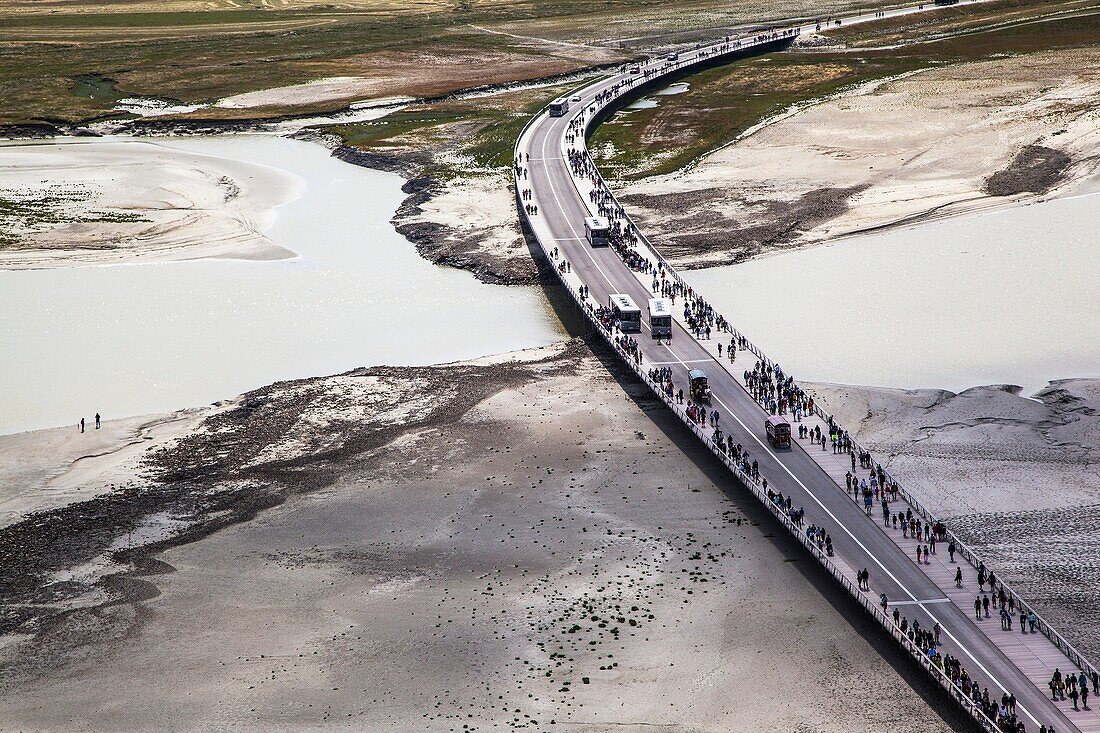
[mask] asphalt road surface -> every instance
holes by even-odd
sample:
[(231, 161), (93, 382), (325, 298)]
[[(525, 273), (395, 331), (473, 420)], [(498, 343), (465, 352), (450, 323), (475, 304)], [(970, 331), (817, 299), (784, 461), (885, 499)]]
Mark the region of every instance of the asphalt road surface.
[[(642, 333), (634, 335), (641, 347), (645, 366), (671, 366), (676, 387), (687, 391), (687, 370), (700, 367), (707, 373), (713, 394), (713, 407), (721, 413), (720, 427), (751, 453), (772, 489), (792, 498), (795, 507), (805, 507), (807, 524), (822, 526), (831, 536), (837, 555), (852, 568), (868, 568), (874, 595), (885, 593), (893, 604), (900, 604), (905, 615), (929, 631), (937, 621), (942, 628), (942, 651), (959, 658), (970, 674), (998, 700), (1003, 690), (1016, 694), (1019, 717), (1035, 732), (1041, 723), (1054, 724), (1059, 732), (1079, 730), (1019, 668), (971, 620), (972, 609), (958, 608), (882, 528), (879, 507), (868, 518), (862, 509), (796, 442), (790, 450), (774, 451), (766, 441), (763, 425), (766, 414), (727, 370), (727, 363), (718, 361), (676, 321), (671, 345), (659, 344), (652, 339), (646, 316), (646, 304), (653, 295), (611, 248), (591, 248), (585, 239), (584, 218), (591, 215), (562, 153), (568, 148), (564, 141), (570, 122), (592, 105), (596, 95), (631, 77), (622, 73), (598, 81), (575, 93), (581, 97), (564, 117), (539, 116), (525, 131), (516, 150), (528, 157), (526, 180), (521, 174), (520, 186), (531, 189), (540, 212), (532, 220), (533, 229), (547, 252), (555, 247), (590, 291), (592, 302), (607, 305), (609, 293), (628, 293), (643, 311)], [(733, 369), (751, 368), (754, 358), (742, 351)], [(690, 63), (697, 51), (682, 53), (678, 64)], [(682, 298), (673, 309), (682, 310)], [(1073, 667), (1067, 660), (1064, 671)], [(666, 65), (660, 60), (653, 68)]]

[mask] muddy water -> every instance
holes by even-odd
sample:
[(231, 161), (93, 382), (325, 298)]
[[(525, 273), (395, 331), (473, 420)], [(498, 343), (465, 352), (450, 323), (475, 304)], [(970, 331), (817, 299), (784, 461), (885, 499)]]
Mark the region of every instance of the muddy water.
[(564, 337), (541, 292), (532, 288), (507, 288), (482, 284), (466, 272), (428, 264), (388, 222), (403, 198), (400, 177), (336, 161), (320, 145), (260, 135), (158, 141), (167, 147), (247, 161), (289, 172), (306, 183), (300, 197), (278, 208), (263, 230), (275, 242), (299, 254), (296, 259), (276, 262), (206, 261), (0, 272), (0, 349), (6, 374), (0, 386), (0, 434), (73, 423), (98, 411), (106, 418), (166, 411), (208, 403), (278, 380), (333, 373), (363, 365), (439, 363), (550, 343)]
[(1055, 378), (1100, 377), (1100, 298), (1094, 281), (1100, 268), (1100, 194), (1093, 193), (994, 213), (968, 216), (836, 242), (830, 245), (758, 259), (743, 264), (687, 273), (686, 277), (737, 326), (796, 377), (808, 380), (906, 388), (942, 388), (956, 391), (984, 384), (1016, 384), (1030, 395)]

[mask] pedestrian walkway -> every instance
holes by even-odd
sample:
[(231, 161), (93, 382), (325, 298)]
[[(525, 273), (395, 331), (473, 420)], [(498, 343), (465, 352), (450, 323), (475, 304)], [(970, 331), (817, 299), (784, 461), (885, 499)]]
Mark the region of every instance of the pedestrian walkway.
[[(1060, 650), (1042, 633), (1035, 632), (1021, 633), (1018, 614), (1014, 617), (1012, 630), (1001, 629), (998, 611), (991, 604), (989, 617), (981, 620), (978, 625), (985, 635), (1040, 689), (1046, 689), (1056, 668), (1064, 674), (1078, 671)], [(986, 584), (984, 592), (978, 587), (975, 570), (957, 555), (954, 564), (950, 561), (946, 543), (939, 542), (935, 553), (922, 562), (922, 569), (955, 605), (964, 612), (972, 613), (975, 596), (992, 595)], [(837, 489), (843, 491), (846, 473), (851, 470), (850, 454), (819, 450), (804, 440), (799, 443), (837, 483)], [(1058, 701), (1057, 706), (1085, 733), (1100, 733), (1100, 696), (1095, 704), (1090, 703), (1090, 710), (1074, 711), (1071, 701)], [(901, 529), (886, 528), (882, 525), (880, 508), (877, 501), (868, 521), (874, 523), (916, 562), (916, 547), (927, 544), (912, 537), (904, 537)], [(828, 433), (828, 425), (815, 415), (804, 422), (811, 427), (818, 425)], [(891, 503), (891, 512), (895, 514), (911, 507), (901, 499)], [(956, 570), (961, 567), (963, 571), (962, 589), (955, 586)], [(869, 478), (870, 469), (860, 469), (857, 463), (856, 473), (862, 478)]]
[[(1071, 702), (1049, 702), (1046, 683), (1056, 667), (1065, 675), (1076, 670), (1066, 655), (1081, 657), (1041, 620), (1039, 633), (1004, 630), (994, 607), (988, 617), (974, 618), (975, 574), (969, 550), (957, 565), (946, 559), (946, 543), (917, 563), (917, 540), (882, 524), (880, 505), (874, 503), (870, 517), (843, 487), (851, 456), (799, 442), (807, 449), (769, 451), (760, 435), (763, 415), (746, 387), (743, 371), (752, 368), (761, 355), (740, 350), (736, 364), (717, 356), (717, 344), (727, 345), (730, 337), (716, 324), (713, 338), (694, 338), (680, 308), (674, 307), (676, 345), (673, 349), (645, 336), (637, 339), (618, 334), (607, 314), (596, 315), (611, 293), (629, 293), (641, 304), (657, 276), (647, 263), (659, 263), (683, 296), (693, 295), (617, 204), (584, 147), (585, 132), (595, 111), (636, 85), (639, 79), (623, 72), (593, 83), (578, 91), (584, 102), (572, 115), (555, 119), (541, 114), (526, 127), (516, 147), (517, 199), (528, 223), (559, 277), (610, 343), (681, 419), (723, 460), (860, 603), (990, 732), (1015, 722), (1016, 705), (994, 726), (979, 709), (996, 718), (1001, 693), (1017, 693), (1021, 720), (1034, 733), (1041, 722), (1056, 722), (1059, 733), (1075, 730), (1100, 733), (1095, 709), (1074, 711)], [(734, 466), (731, 450), (689, 415), (688, 405), (668, 398), (653, 378), (652, 368), (668, 364), (676, 373), (712, 361), (706, 368), (718, 404), (731, 418), (729, 437), (744, 440), (761, 462), (760, 480), (752, 460), (752, 477), (747, 477), (748, 459)], [(581, 221), (586, 217), (607, 212), (619, 236), (613, 250), (588, 247)], [(805, 504), (805, 530), (800, 515), (796, 526), (778, 506), (783, 494)], [(760, 36), (748, 42), (764, 44), (796, 34), (798, 29)], [(811, 415), (803, 424), (828, 432), (827, 415)], [(646, 64), (642, 71), (647, 82), (668, 73), (669, 63), (652, 70)], [(917, 499), (901, 492), (916, 517), (930, 521)], [(821, 552), (821, 532), (830, 532), (839, 552)], [(928, 649), (930, 631), (943, 631), (938, 655)], [(730, 38), (722, 47), (698, 50), (696, 60), (730, 48)], [(872, 566), (868, 590), (858, 590), (857, 578)], [(894, 615), (881, 611), (879, 593), (886, 595)], [(963, 694), (980, 698), (984, 689), (993, 705), (965, 699)], [(889, 511), (905, 513), (905, 501), (893, 501)], [(955, 588), (955, 570), (963, 567), (963, 588)], [(689, 298), (697, 321), (701, 299)], [(817, 540), (810, 540), (809, 525), (818, 527)], [(767, 478), (779, 493), (778, 498), (763, 481)], [(890, 12), (921, 12), (924, 6)], [(676, 66), (683, 67), (692, 57), (685, 55)], [(857, 469), (863, 479), (871, 470)], [(1025, 603), (1008, 589), (1016, 603)]]

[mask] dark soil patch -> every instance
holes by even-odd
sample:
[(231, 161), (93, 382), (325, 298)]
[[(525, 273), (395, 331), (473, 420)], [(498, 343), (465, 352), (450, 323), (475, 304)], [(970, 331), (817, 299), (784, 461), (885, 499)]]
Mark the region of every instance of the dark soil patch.
[(1042, 194), (1048, 191), (1064, 179), (1066, 170), (1072, 161), (1071, 157), (1063, 151), (1038, 145), (1029, 145), (1022, 149), (1008, 167), (991, 175), (984, 181), (983, 191), (992, 196), (1010, 196), (1026, 193)]
[[(248, 520), (292, 496), (322, 489), (338, 478), (342, 466), (352, 463), (379, 471), (404, 470), (384, 448), (402, 434), (451, 425), (473, 407), (496, 392), (547, 375), (573, 371), (587, 348), (578, 340), (561, 355), (530, 363), (432, 367), (376, 367), (355, 370), (337, 378), (323, 377), (277, 383), (245, 394), (236, 408), (210, 416), (198, 431), (148, 455), (142, 475), (102, 497), (31, 515), (0, 531), (0, 634), (33, 634), (39, 651), (48, 656), (60, 638), (79, 638), (81, 646), (97, 639), (83, 632), (93, 623), (104, 640), (131, 632), (141, 613), (140, 604), (160, 593), (150, 577), (172, 569), (154, 557), (161, 550), (196, 541), (224, 527)], [(400, 399), (440, 393), (443, 398), (422, 408), (401, 424), (373, 424), (371, 420), (350, 420), (329, 425), (321, 432), (312, 431), (304, 415), (314, 407), (354, 400), (341, 385), (357, 378), (379, 380)], [(149, 517), (166, 514), (182, 525), (167, 539), (130, 543), (126, 538)], [(96, 581), (61, 579), (55, 574), (104, 557), (122, 568)], [(0, 687), (30, 670), (36, 662), (28, 655), (14, 660), (0, 658)], [(303, 448), (287, 459), (267, 451), (289, 443)]]
[[(868, 186), (828, 187), (805, 192), (795, 201), (732, 199), (725, 192), (713, 189), (661, 195), (635, 195), (623, 197), (624, 204), (642, 207), (667, 218), (663, 222), (647, 221), (644, 213), (638, 217), (654, 235), (652, 239), (664, 255), (679, 266), (689, 269), (736, 263), (795, 242), (803, 232), (843, 214), (849, 209), (848, 200)], [(751, 210), (748, 222), (738, 221), (716, 210), (716, 206), (726, 201)]]

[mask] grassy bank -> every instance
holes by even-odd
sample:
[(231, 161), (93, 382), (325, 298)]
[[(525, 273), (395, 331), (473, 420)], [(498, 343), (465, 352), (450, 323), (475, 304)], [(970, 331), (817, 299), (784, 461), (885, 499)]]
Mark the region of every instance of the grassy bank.
[(378, 80), (378, 90), (316, 100), (297, 96), (243, 109), (211, 109), (198, 114), (220, 118), (330, 111), (356, 99), (387, 96), (430, 96), (479, 85), (545, 77), (632, 55), (637, 47), (660, 41), (663, 33), (765, 20), (852, 6), (864, 0), (833, 0), (824, 6), (800, 0), (782, 2), (699, 0), (673, 4), (642, 0), (429, 0), (412, 4), (390, 0), (347, 0), (330, 4), (300, 0), (265, 2), (179, 0), (157, 3), (147, 0), (59, 0), (47, 4), (21, 0), (0, 0), (0, 123), (47, 121), (81, 122), (110, 113), (116, 100), (126, 97), (153, 97), (194, 104), (208, 103), (233, 95), (332, 77), (353, 76)]
[[(938, 65), (981, 60), (1000, 54), (1020, 55), (1043, 50), (1097, 45), (1100, 34), (1100, 2), (1025, 2), (1010, 1), (980, 6), (956, 7), (929, 15), (829, 32), (830, 42), (845, 46), (794, 49), (745, 60), (685, 77), (690, 90), (674, 96), (660, 96), (656, 108), (624, 110), (596, 131), (590, 144), (606, 173), (631, 180), (671, 172), (730, 142), (755, 124), (794, 105), (806, 103), (856, 85)], [(894, 48), (901, 38), (914, 38), (914, 42)]]
[(461, 177), (472, 172), (502, 171), (510, 165), (516, 139), (530, 118), (550, 100), (577, 85), (573, 83), (499, 93), (490, 97), (449, 101), (409, 107), (374, 121), (325, 127), (323, 131), (339, 136), (345, 144), (369, 152), (415, 159), (427, 174), (439, 179)]

